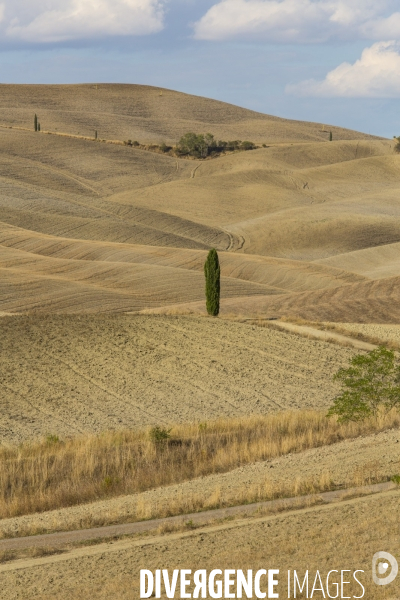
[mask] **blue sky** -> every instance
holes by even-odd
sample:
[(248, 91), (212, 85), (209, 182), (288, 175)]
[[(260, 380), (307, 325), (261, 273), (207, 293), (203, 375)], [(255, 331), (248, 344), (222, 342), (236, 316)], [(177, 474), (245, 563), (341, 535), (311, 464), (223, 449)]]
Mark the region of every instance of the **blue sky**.
[(388, 137), (400, 134), (400, 0), (237, 0), (0, 0), (0, 81), (22, 83), (124, 82), (155, 85), (219, 99), (278, 116), (340, 125)]

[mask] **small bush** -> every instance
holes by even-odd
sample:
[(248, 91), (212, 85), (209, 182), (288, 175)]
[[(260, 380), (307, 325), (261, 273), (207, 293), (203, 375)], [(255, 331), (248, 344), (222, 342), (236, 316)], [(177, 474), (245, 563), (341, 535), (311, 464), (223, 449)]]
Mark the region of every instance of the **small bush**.
[(136, 141), (136, 140), (132, 142), (132, 146), (137, 147), (140, 145), (138, 141)]
[(394, 475), (393, 477), (392, 475), (391, 481), (398, 485), (400, 485), (400, 475)]
[(253, 142), (247, 141), (243, 141), (240, 146), (240, 149), (245, 151), (252, 150), (256, 148), (256, 146)]
[(170, 439), (171, 435), (170, 436), (171, 429), (162, 428), (158, 426), (151, 428), (149, 434), (150, 439), (155, 443), (158, 443), (163, 442), (169, 439)]
[(56, 435), (51, 434), (46, 436), (46, 444), (49, 445), (58, 444), (60, 441), (59, 437)]
[(396, 142), (395, 146), (394, 148), (396, 152), (400, 153), (400, 136), (398, 137), (395, 136), (394, 138)]
[(169, 146), (163, 142), (160, 146), (160, 150), (165, 153), (169, 152), (172, 148), (173, 147)]
[(106, 491), (115, 488), (120, 482), (121, 481), (117, 478), (114, 478), (110, 476), (106, 476), (103, 481), (102, 484), (102, 486)]

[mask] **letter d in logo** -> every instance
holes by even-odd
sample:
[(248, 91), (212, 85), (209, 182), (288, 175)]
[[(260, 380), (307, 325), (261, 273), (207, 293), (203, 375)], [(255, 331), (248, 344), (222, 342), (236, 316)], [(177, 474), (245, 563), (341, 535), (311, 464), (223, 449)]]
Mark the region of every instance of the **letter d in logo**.
[[(397, 561), (394, 556), (387, 552), (381, 551), (375, 554), (372, 561), (372, 574), (373, 580), (375, 584), (380, 586), (387, 585), (393, 582), (396, 577), (398, 573), (398, 565)], [(391, 567), (389, 574), (385, 577), (381, 576), (388, 572), (389, 567)], [(382, 561), (384, 562), (377, 562)]]

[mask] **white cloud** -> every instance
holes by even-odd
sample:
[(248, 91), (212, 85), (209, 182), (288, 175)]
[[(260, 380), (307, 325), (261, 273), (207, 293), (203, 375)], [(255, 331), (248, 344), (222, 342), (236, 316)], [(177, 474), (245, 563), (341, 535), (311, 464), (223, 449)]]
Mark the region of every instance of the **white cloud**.
[(164, 0), (7, 0), (3, 4), (4, 8), (1, 29), (3, 33), (3, 38), (38, 43), (50, 43), (109, 36), (134, 35), (141, 35), (154, 33), (162, 29), (164, 16), (163, 11)]
[(376, 43), (362, 52), (361, 58), (353, 64), (343, 63), (333, 70), (329, 72), (323, 81), (308, 80), (295, 85), (289, 85), (286, 89), (287, 93), (305, 96), (376, 97), (400, 97), (400, 43), (393, 41)]
[(219, 40), (241, 38), (253, 39), (257, 37), (266, 41), (296, 43), (323, 42), (332, 39), (377, 39), (400, 38), (400, 16), (398, 0), (249, 0), (220, 0), (193, 26), (196, 39), (211, 40)]

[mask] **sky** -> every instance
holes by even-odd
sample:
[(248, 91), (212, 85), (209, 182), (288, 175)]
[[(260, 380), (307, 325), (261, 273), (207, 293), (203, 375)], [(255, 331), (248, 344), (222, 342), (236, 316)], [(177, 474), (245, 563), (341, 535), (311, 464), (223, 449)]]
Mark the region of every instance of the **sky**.
[(110, 82), (147, 84), (218, 99), (277, 116), (343, 126), (390, 138), (400, 133), (400, 0), (4, 0), (0, 0), (0, 83), (59, 83)]

